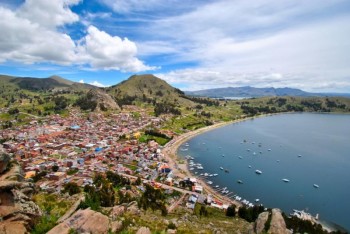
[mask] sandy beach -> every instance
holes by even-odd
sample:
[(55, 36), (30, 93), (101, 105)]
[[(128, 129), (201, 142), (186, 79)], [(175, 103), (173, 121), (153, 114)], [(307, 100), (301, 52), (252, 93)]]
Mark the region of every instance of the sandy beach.
[(236, 120), (227, 122), (217, 123), (213, 125), (209, 126), (186, 133), (176, 137), (166, 144), (162, 151), (167, 160), (169, 165), (173, 170), (174, 175), (181, 178), (190, 177), (195, 177), (203, 187), (205, 194), (212, 194), (212, 196), (218, 199), (226, 204), (233, 204), (238, 207), (243, 204), (235, 200), (229, 198), (223, 195), (219, 192), (215, 190), (210, 186), (205, 183), (201, 178), (190, 173), (188, 169), (187, 161), (181, 164), (177, 162), (179, 159), (177, 153), (178, 148), (184, 143), (190, 139), (202, 133), (221, 127), (227, 125), (244, 121), (248, 120), (253, 118), (244, 118)]

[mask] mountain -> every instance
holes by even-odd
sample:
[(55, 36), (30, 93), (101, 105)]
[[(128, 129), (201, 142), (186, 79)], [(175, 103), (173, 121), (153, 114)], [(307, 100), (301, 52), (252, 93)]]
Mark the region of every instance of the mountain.
[(184, 92), (188, 95), (198, 96), (211, 97), (223, 98), (224, 97), (254, 97), (275, 96), (298, 96), (302, 97), (323, 96), (350, 96), (350, 94), (332, 93), (312, 93), (303, 91), (303, 90), (291, 88), (285, 87), (287, 88), (258, 88), (247, 86), (242, 87), (232, 87), (222, 88), (210, 89), (195, 91), (190, 91)]
[(0, 80), (1, 80), (0, 84), (9, 88), (16, 88), (33, 91), (56, 90), (70, 90), (81, 91), (85, 90), (87, 91), (92, 88), (97, 88), (92, 85), (79, 83), (67, 80), (61, 77), (57, 76), (53, 76), (46, 78), (21, 77), (17, 77), (4, 75), (0, 75)]
[(143, 75), (134, 75), (122, 82), (116, 85), (110, 87), (106, 89), (107, 92), (121, 102), (134, 101), (138, 101), (152, 103), (169, 103), (171, 104), (188, 106), (193, 104), (193, 102), (187, 99), (183, 92), (178, 89), (173, 87), (163, 80), (153, 75), (149, 74)]

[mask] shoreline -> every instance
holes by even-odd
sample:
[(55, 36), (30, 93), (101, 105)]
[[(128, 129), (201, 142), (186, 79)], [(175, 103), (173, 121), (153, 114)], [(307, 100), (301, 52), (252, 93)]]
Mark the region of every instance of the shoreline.
[[(278, 113), (272, 113), (249, 117), (245, 117), (230, 121), (226, 122), (220, 122), (209, 126), (185, 133), (173, 139), (166, 144), (162, 150), (163, 155), (167, 160), (169, 165), (173, 170), (174, 175), (181, 178), (190, 177), (195, 177), (202, 187), (206, 194), (211, 194), (215, 198), (221, 201), (225, 204), (233, 204), (238, 208), (245, 205), (241, 202), (225, 196), (206, 183), (204, 179), (196, 175), (191, 173), (188, 169), (188, 162), (186, 159), (182, 164), (177, 164), (180, 159), (177, 153), (178, 150), (181, 145), (192, 138), (209, 131), (232, 124), (234, 124), (253, 119), (258, 118), (278, 115), (283, 114), (304, 113), (306, 112), (280, 112)], [(323, 229), (329, 232), (339, 230), (347, 230), (343, 228), (338, 228), (334, 226), (329, 224), (326, 220), (319, 220), (315, 223), (322, 225)], [(317, 112), (308, 112), (306, 113), (325, 114), (337, 114), (339, 113)], [(344, 114), (350, 114), (349, 112)]]
[(245, 117), (230, 121), (217, 123), (209, 126), (192, 131), (183, 134), (173, 139), (166, 144), (162, 150), (163, 154), (167, 160), (169, 165), (173, 170), (174, 175), (181, 178), (189, 177), (193, 177), (197, 179), (203, 188), (203, 189), (207, 194), (211, 194), (214, 198), (218, 199), (225, 203), (234, 204), (237, 208), (243, 206), (242, 202), (229, 198), (217, 191), (209, 185), (201, 178), (191, 173), (188, 169), (188, 164), (187, 160), (182, 164), (178, 164), (176, 160), (181, 160), (180, 159), (177, 153), (179, 147), (184, 143), (192, 138), (204, 133), (230, 124), (234, 124), (249, 120), (252, 120), (256, 118), (271, 116), (275, 115), (284, 114), (282, 113), (273, 113), (267, 114), (257, 116), (249, 117)]

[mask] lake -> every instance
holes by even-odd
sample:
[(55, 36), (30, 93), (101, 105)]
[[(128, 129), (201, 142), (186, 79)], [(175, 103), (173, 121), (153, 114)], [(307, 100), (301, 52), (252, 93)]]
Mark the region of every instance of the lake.
[[(187, 141), (188, 147), (184, 144), (179, 147), (178, 154), (182, 157), (189, 154), (194, 158), (194, 162), (203, 164), (204, 170), (193, 169), (192, 173), (218, 173), (218, 177), (208, 177), (216, 186), (225, 187), (253, 203), (257, 198), (265, 207), (280, 208), (286, 213), (291, 213), (293, 209), (304, 210), (314, 215), (319, 214), (321, 220), (326, 220), (341, 225), (350, 231), (350, 115), (342, 114), (332, 114), (292, 113), (263, 117), (232, 124), (206, 132)], [(220, 167), (227, 169), (230, 173), (225, 173)], [(260, 170), (262, 174), (256, 174), (255, 170)], [(240, 179), (244, 184), (236, 183)], [(290, 181), (284, 183), (283, 178)], [(315, 188), (314, 183), (320, 187)]]

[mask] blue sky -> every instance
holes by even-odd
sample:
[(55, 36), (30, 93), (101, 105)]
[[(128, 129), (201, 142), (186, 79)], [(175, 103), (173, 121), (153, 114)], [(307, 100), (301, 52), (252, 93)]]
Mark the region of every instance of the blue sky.
[(0, 0), (0, 26), (1, 30), (0, 45), (0, 74), (19, 76), (47, 77), (55, 74), (71, 80), (105, 86), (114, 85), (134, 74), (151, 73), (184, 90), (193, 90), (231, 86), (280, 87), (290, 87), (317, 92), (350, 92), (350, 0), (310, 0), (306, 1), (284, 0), (187, 0), (37, 0)]

